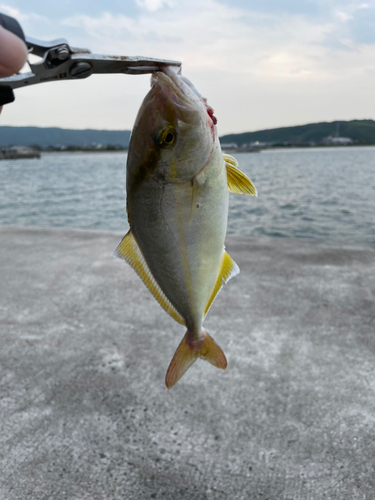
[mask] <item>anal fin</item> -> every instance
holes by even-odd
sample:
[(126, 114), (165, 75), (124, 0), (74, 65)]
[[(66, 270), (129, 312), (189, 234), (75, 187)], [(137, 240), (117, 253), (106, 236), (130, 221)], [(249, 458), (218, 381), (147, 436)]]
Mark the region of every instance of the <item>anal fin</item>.
[(179, 323), (185, 325), (185, 321), (168, 299), (156, 281), (149, 268), (141, 250), (133, 234), (130, 230), (124, 237), (114, 252), (114, 256), (125, 261), (129, 264), (142, 280), (154, 297), (168, 314)]
[(226, 283), (233, 277), (239, 274), (240, 270), (238, 266), (224, 249), (220, 267), (220, 268), (215, 284), (205, 308), (204, 315), (206, 315), (214, 300), (217, 295), (223, 286), (223, 282)]
[(249, 178), (242, 172), (238, 168), (238, 163), (236, 159), (230, 155), (222, 154), (226, 165), (228, 187), (231, 192), (239, 194), (246, 194), (250, 195), (257, 196), (257, 190), (255, 186)]

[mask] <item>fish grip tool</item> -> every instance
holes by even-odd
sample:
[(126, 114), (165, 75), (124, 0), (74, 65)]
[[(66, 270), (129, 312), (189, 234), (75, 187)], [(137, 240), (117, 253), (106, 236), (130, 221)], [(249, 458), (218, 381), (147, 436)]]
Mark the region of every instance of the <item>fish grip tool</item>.
[(86, 78), (94, 74), (127, 74), (136, 75), (152, 73), (158, 71), (164, 66), (172, 67), (178, 74), (182, 64), (177, 61), (137, 56), (117, 56), (93, 54), (87, 49), (71, 47), (66, 40), (62, 38), (47, 42), (25, 36), (21, 27), (15, 19), (0, 13), (0, 25), (7, 29), (22, 39), (25, 43), (29, 53), (39, 57), (39, 61), (35, 63), (27, 62), (30, 68), (30, 72), (16, 74), (9, 77), (0, 78), (0, 106), (15, 101), (13, 90), (31, 85), (48, 82), (81, 79)]

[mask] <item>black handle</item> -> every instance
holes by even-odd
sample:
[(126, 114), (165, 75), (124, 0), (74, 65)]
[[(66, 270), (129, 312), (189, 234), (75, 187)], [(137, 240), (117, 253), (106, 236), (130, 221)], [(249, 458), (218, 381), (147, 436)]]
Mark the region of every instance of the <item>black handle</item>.
[(7, 15), (3, 14), (0, 13), (0, 26), (1, 26), (14, 34), (20, 38), (25, 42), (25, 37), (22, 29), (20, 25), (17, 20)]

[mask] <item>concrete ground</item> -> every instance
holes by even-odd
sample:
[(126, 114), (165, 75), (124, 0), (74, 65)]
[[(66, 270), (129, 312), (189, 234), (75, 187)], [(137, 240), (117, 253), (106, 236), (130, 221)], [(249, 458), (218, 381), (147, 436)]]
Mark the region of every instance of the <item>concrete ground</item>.
[(198, 499), (292, 500), (323, 499), (375, 499), (375, 246), (314, 243), (276, 239), (228, 239), (227, 249), (242, 270), (219, 294), (204, 325), (227, 354), (229, 368), (223, 372), (199, 360), (170, 392), (163, 386), (166, 368), (185, 330), (162, 310), (129, 266), (111, 257), (120, 238), (120, 234), (78, 231), (1, 228), (0, 241), (0, 500), (27, 500)]

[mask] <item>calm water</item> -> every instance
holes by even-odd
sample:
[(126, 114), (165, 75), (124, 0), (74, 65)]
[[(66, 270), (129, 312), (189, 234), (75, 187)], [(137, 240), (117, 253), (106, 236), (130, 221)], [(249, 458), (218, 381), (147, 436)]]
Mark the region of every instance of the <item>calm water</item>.
[[(375, 148), (370, 147), (275, 151), (237, 155), (240, 167), (253, 181), (258, 188), (259, 198), (231, 194), (228, 234), (247, 236), (265, 236), (366, 243), (375, 243)], [(127, 231), (127, 222), (125, 208), (125, 176), (126, 154), (112, 153), (90, 154), (48, 154), (37, 160), (0, 161), (0, 225), (63, 227)]]

